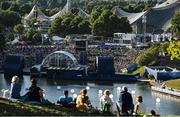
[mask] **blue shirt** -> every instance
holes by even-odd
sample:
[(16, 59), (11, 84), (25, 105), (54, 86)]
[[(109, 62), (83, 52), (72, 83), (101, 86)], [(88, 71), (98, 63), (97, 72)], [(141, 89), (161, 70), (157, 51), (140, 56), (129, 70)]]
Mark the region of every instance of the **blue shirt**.
[(60, 97), (59, 98), (59, 103), (63, 105), (69, 104), (73, 102), (73, 98), (72, 97), (68, 97), (62, 96)]

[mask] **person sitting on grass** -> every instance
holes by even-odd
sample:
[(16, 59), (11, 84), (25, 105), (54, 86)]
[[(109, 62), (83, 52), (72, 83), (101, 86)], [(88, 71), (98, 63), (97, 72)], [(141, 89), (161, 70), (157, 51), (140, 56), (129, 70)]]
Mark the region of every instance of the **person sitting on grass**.
[(44, 105), (52, 105), (53, 103), (43, 97), (44, 91), (44, 90), (37, 86), (37, 81), (34, 79), (31, 80), (31, 85), (28, 92), (23, 96), (22, 95), (22, 99), (19, 101), (27, 102), (31, 104)]
[(32, 79), (31, 82), (31, 86), (29, 88), (27, 93), (22, 97), (22, 101), (26, 102), (30, 102), (32, 104), (41, 104), (43, 97), (43, 90), (39, 87), (37, 85), (37, 81), (34, 79)]
[(61, 106), (69, 107), (73, 107), (75, 105), (73, 99), (73, 98), (68, 96), (69, 93), (68, 90), (64, 90), (64, 96), (60, 96), (58, 101), (57, 102), (57, 103), (63, 105)]
[(29, 96), (30, 101), (36, 101), (41, 102), (41, 98), (43, 97), (43, 90), (39, 87), (37, 85), (37, 81), (34, 79), (31, 80), (31, 85), (29, 89), (28, 98)]
[(20, 99), (21, 98), (20, 93), (21, 89), (21, 85), (19, 83), (19, 77), (17, 76), (13, 76), (11, 82), (10, 96), (11, 99)]
[(101, 107), (102, 112), (108, 114), (112, 114), (112, 108), (113, 104), (112, 99), (108, 96), (111, 94), (109, 90), (105, 90), (103, 95), (100, 99)]
[(142, 103), (143, 101), (143, 100), (142, 96), (137, 96), (136, 99), (136, 103), (133, 115), (144, 115), (145, 109), (144, 111), (145, 108)]
[(83, 111), (87, 111), (91, 108), (89, 108), (91, 105), (89, 98), (87, 95), (87, 91), (88, 90), (84, 89), (80, 91), (80, 95), (77, 97), (76, 102), (76, 108), (79, 110)]

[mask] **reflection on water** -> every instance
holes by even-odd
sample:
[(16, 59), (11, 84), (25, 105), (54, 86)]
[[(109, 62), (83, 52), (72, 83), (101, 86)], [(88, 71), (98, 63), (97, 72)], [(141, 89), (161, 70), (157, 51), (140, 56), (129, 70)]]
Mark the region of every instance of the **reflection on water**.
[[(108, 89), (111, 91), (113, 98), (114, 101), (118, 101), (120, 90), (125, 84), (129, 89), (129, 92), (131, 92), (133, 97), (134, 103), (135, 105), (135, 97), (139, 95), (143, 95), (143, 102), (145, 106), (146, 113), (149, 113), (151, 109), (153, 109), (160, 113), (162, 115), (180, 115), (179, 109), (180, 107), (180, 99), (178, 98), (173, 97), (153, 92), (151, 90), (149, 85), (141, 83), (117, 83), (99, 82), (101, 83), (93, 82), (66, 82), (61, 80), (57, 80), (49, 79), (41, 78), (43, 79), (37, 79), (38, 84), (41, 88), (45, 89), (45, 97), (49, 100), (53, 102), (56, 102), (59, 96), (64, 94), (63, 93), (63, 89), (64, 91), (66, 89), (70, 91), (70, 96), (74, 96), (78, 95), (80, 90), (84, 88), (90, 89), (88, 90), (88, 94), (92, 103), (93, 106), (99, 108), (99, 98), (102, 94), (102, 90)], [(24, 90), (30, 86), (30, 77), (28, 76), (24, 76), (24, 77), (21, 81), (22, 86), (21, 95), (25, 94), (27, 90)], [(10, 87), (10, 83), (11, 79), (4, 79), (3, 75), (1, 73), (0, 76), (0, 89), (9, 89)], [(156, 104), (156, 98), (160, 98), (160, 102)], [(3, 94), (1, 93), (0, 93), (1, 96)]]
[(153, 91), (151, 93), (153, 97), (161, 97), (161, 99), (172, 101), (174, 101), (180, 103), (180, 99), (178, 97), (169, 95), (167, 94), (157, 92)]

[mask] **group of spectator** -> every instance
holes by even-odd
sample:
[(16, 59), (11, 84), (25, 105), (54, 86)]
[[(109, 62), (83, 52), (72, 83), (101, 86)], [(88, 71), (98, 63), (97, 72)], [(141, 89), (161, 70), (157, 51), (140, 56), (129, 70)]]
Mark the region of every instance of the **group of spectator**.
[(26, 90), (28, 90), (27, 93), (22, 96), (20, 95), (21, 87), (20, 83), (19, 82), (19, 77), (17, 76), (13, 76), (12, 80), (11, 81), (10, 97), (12, 99), (18, 99), (25, 102), (31, 102), (33, 104), (42, 104), (40, 103), (44, 100), (43, 95), (43, 89), (41, 89), (41, 88), (37, 86), (37, 81), (34, 79), (31, 80), (31, 86)]
[[(143, 105), (143, 100), (142, 96), (137, 96), (136, 99), (136, 103), (134, 107), (132, 95), (128, 92), (128, 89), (125, 85), (120, 93), (120, 94), (118, 102), (113, 102), (112, 98), (110, 96), (111, 93), (110, 90), (106, 89), (103, 93), (103, 94), (100, 98), (100, 103), (101, 105), (100, 110), (96, 108), (93, 108), (93, 104), (92, 106), (89, 96), (87, 94), (87, 89), (82, 89), (77, 97), (78, 98), (73, 99), (73, 98), (69, 96), (69, 94), (68, 90), (65, 90), (63, 96), (60, 96), (57, 102), (58, 105), (70, 108), (75, 108), (81, 111), (89, 112), (93, 112), (96, 111), (101, 112), (105, 114), (112, 115), (144, 115), (145, 113), (145, 108)], [(27, 93), (22, 96), (20, 95), (21, 87), (20, 83), (19, 82), (19, 78), (18, 76), (14, 76), (11, 82), (10, 99), (17, 99), (21, 101), (26, 102), (33, 104), (54, 104), (44, 98), (43, 93), (43, 89), (37, 86), (37, 81), (34, 79), (31, 80), (31, 85), (28, 90)], [(152, 110), (151, 112), (154, 117), (156, 117), (159, 115), (156, 115), (155, 111)]]
[[(27, 68), (32, 66), (36, 64), (37, 64), (37, 55), (40, 54), (42, 55), (41, 58), (44, 58), (49, 54), (55, 51), (64, 49), (65, 47), (62, 45), (56, 45), (58, 46), (51, 45), (47, 46), (49, 45), (43, 46), (34, 46), (30, 45), (24, 46), (19, 46), (9, 45), (6, 50), (5, 52), (4, 50), (4, 55), (3, 55), (5, 59), (5, 57), (6, 55), (11, 54), (22, 54), (24, 56), (25, 60), (25, 67), (27, 67)], [(4, 60), (2, 59), (1, 61), (0, 59), (0, 63), (3, 63)], [(3, 65), (1, 64), (0, 64), (1, 67)]]
[[(43, 57), (44, 58), (49, 54), (54, 52), (55, 51), (64, 50), (72, 53), (78, 60), (79, 58), (80, 53), (76, 52), (76, 51), (69, 47), (64, 44), (61, 45), (55, 45), (37, 46), (30, 45), (24, 46), (19, 46), (9, 45), (4, 53), (0, 59), (0, 64), (1, 68), (6, 55), (9, 54), (20, 54), (24, 55), (25, 61), (25, 67), (29, 68), (30, 67), (36, 64), (39, 64), (38, 60), (36, 59), (40, 58), (42, 62)], [(90, 69), (94, 69), (95, 68), (95, 64), (96, 56), (110, 56), (114, 57), (115, 68), (116, 72), (122, 72), (122, 69), (126, 68), (128, 64), (133, 63), (137, 57), (143, 50), (134, 49), (122, 48), (113, 49), (109, 48), (89, 48), (88, 51), (88, 64), (90, 67)], [(40, 57), (37, 57), (38, 56)]]
[(114, 49), (105, 49), (107, 48), (102, 49), (90, 48), (92, 49), (88, 49), (88, 57), (90, 58), (88, 58), (91, 63), (93, 64), (91, 64), (92, 68), (95, 60), (96, 60), (96, 56), (110, 56), (114, 57), (114, 63), (116, 72), (122, 72), (122, 69), (127, 68), (127, 65), (135, 62), (135, 61), (137, 57), (143, 50), (137, 49), (120, 48)]

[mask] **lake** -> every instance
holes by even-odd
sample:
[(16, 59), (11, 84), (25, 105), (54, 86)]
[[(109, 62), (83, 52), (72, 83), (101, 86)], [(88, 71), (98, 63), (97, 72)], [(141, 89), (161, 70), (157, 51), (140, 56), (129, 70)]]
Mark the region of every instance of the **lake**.
[[(117, 83), (103, 82), (103, 81), (99, 83), (95, 82), (67, 82), (55, 79), (53, 79), (41, 78), (37, 79), (38, 84), (41, 88), (45, 90), (45, 98), (53, 102), (56, 102), (59, 96), (63, 95), (63, 90), (67, 89), (70, 93), (70, 96), (74, 96), (78, 95), (80, 90), (84, 88), (90, 89), (87, 91), (93, 106), (99, 108), (99, 98), (101, 94), (101, 92), (105, 90), (105, 89), (109, 89), (111, 91), (112, 95), (113, 101), (118, 101), (119, 94), (120, 92), (120, 88), (123, 86), (127, 86), (133, 97), (134, 103), (135, 105), (135, 97), (139, 95), (143, 96), (143, 104), (144, 104), (146, 108), (145, 109), (146, 113), (150, 113), (150, 110), (153, 109), (157, 111), (160, 115), (180, 115), (180, 98), (174, 97), (167, 95), (162, 94), (151, 91), (150, 86), (150, 85), (142, 83)], [(24, 76), (22, 80), (21, 81), (22, 86), (21, 95), (23, 95), (28, 91), (26, 90), (30, 85), (30, 76)], [(10, 85), (11, 79), (5, 79), (3, 75), (4, 74), (0, 74), (0, 89), (10, 89)], [(157, 97), (158, 99), (159, 97), (160, 101), (161, 102), (156, 102)], [(0, 96), (2, 96), (2, 92), (0, 92)]]

